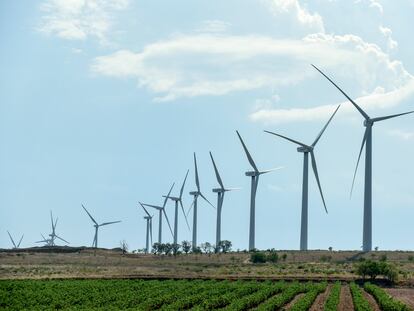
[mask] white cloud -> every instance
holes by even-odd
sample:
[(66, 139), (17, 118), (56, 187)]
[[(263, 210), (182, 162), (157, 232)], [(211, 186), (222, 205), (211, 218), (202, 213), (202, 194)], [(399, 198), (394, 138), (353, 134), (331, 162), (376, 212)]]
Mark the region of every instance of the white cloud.
[(44, 14), (41, 23), (38, 29), (41, 32), (50, 35), (54, 35), (63, 39), (72, 40), (84, 40), (90, 37), (96, 37), (102, 44), (106, 44), (108, 40), (107, 36), (113, 24), (113, 11), (117, 11), (125, 9), (128, 5), (129, 0), (47, 0), (40, 6)]
[(218, 33), (227, 31), (228, 29), (231, 25), (231, 23), (219, 20), (206, 20), (201, 23), (201, 27), (200, 27), (196, 30), (197, 32), (212, 33)]
[(414, 140), (414, 132), (405, 131), (397, 129), (393, 129), (395, 130), (391, 130), (388, 132), (390, 136), (396, 137), (403, 140)]
[(298, 25), (304, 27), (306, 33), (313, 33), (324, 32), (324, 26), (322, 18), (318, 13), (310, 13), (307, 9), (300, 5), (299, 0), (263, 0), (269, 7), (274, 15), (276, 15), (279, 19), (283, 17), (287, 18), (288, 23), (290, 19), (290, 27)]
[(232, 92), (293, 85), (317, 73), (310, 69), (309, 64), (314, 63), (325, 69), (334, 69), (346, 77), (356, 81), (362, 88), (361, 93), (370, 93), (377, 87), (383, 88), (385, 92), (398, 88), (411, 78), (400, 62), (391, 60), (377, 45), (366, 43), (359, 37), (350, 35), (336, 36), (321, 34), (310, 35), (300, 40), (281, 40), (260, 36), (238, 36), (203, 34), (177, 36), (145, 46), (143, 50), (137, 53), (127, 50), (122, 50), (112, 54), (95, 58), (91, 68), (96, 74), (115, 77), (128, 77), (137, 78), (139, 87), (144, 87), (157, 94), (156, 100), (165, 101), (183, 97), (192, 97), (204, 95), (222, 95)]
[(380, 31), (384, 36), (387, 40), (387, 47), (390, 51), (395, 49), (398, 47), (398, 43), (392, 38), (392, 31), (390, 28), (384, 27), (380, 25), (379, 28)]
[[(324, 105), (311, 108), (274, 109), (261, 109), (251, 114), (249, 118), (253, 121), (261, 122), (265, 124), (277, 124), (302, 121), (322, 121), (329, 118), (339, 103), (332, 105)], [(402, 101), (414, 95), (414, 79), (412, 78), (402, 86), (392, 91), (385, 92), (383, 88), (376, 88), (372, 94), (353, 99), (355, 102), (368, 112), (375, 109), (380, 109), (391, 108), (398, 105)], [(349, 101), (343, 101), (341, 108), (338, 112), (338, 114), (343, 116), (355, 113), (355, 109)], [(338, 91), (338, 96), (343, 96), (339, 93)]]
[(368, 3), (370, 8), (377, 10), (382, 16), (384, 11), (382, 4), (377, 0), (355, 0), (355, 3)]

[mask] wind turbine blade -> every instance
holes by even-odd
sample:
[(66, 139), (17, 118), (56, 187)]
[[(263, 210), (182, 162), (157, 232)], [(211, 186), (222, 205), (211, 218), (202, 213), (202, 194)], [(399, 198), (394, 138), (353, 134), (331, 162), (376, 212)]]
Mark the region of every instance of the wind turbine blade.
[(10, 233), (9, 232), (8, 230), (7, 232), (12, 243), (15, 248), (17, 248), (15, 243)]
[(215, 173), (217, 180), (220, 185), (223, 190), (224, 188), (224, 186), (221, 178), (216, 165), (213, 157), (211, 152), (209, 152), (210, 154), (211, 159), (214, 167)]
[(226, 188), (223, 190), (228, 191), (240, 190), (243, 188), (238, 187), (234, 187), (232, 188)]
[(367, 135), (367, 129), (364, 134), (360, 150), (354, 173), (351, 189), (350, 193), (350, 197), (352, 197), (352, 196), (354, 185), (355, 180), (359, 164), (362, 152), (366, 141)]
[(82, 203), (83, 210), (84, 209), (85, 210), (93, 222), (97, 225), (98, 225), (98, 224), (88, 211), (84, 206)]
[(186, 216), (183, 205), (181, 200), (179, 201), (180, 203), (181, 207), (186, 223), (189, 230), (190, 230), (190, 228), (187, 217)]
[(197, 191), (200, 192), (200, 186), (198, 173), (197, 164), (196, 155), (194, 151), (194, 158), (195, 174), (195, 182), (197, 187)]
[(211, 206), (215, 209), (217, 208), (200, 192), (199, 195)]
[(268, 173), (274, 171), (279, 170), (285, 168), (282, 166), (279, 167), (267, 170), (260, 171), (259, 173), (262, 174)]
[(180, 190), (180, 194), (179, 199), (181, 200), (183, 194), (184, 188), (186, 181), (189, 171), (188, 169), (187, 172), (181, 188)]
[(321, 137), (331, 121), (337, 112), (340, 107), (340, 105), (337, 106), (339, 107), (337, 107), (332, 115), (326, 124), (318, 135), (317, 137), (311, 146), (314, 147), (317, 143)]
[(195, 195), (192, 203), (188, 211), (187, 212), (186, 216), (188, 217), (189, 214), (195, 203), (196, 198)]
[(164, 209), (168, 200), (168, 199), (170, 196), (172, 190), (175, 184), (176, 183), (173, 183), (167, 195), (164, 200), (163, 206), (162, 208)]
[(400, 116), (403, 116), (404, 115), (413, 113), (414, 111), (411, 111), (407, 112), (398, 114), (390, 115), (382, 117), (379, 117), (371, 119), (374, 122), (376, 122), (385, 120), (393, 118)]
[(270, 131), (264, 130), (264, 132), (280, 137), (294, 143), (304, 147), (309, 147), (305, 144), (300, 142), (287, 137)]
[(53, 230), (54, 232), (58, 221), (58, 218), (56, 218)]
[(348, 99), (361, 114), (366, 120), (369, 120), (370, 118), (365, 111), (362, 110), (347, 94), (336, 84), (326, 75), (318, 68), (316, 66), (312, 64), (313, 67), (319, 72), (329, 81)]
[(147, 215), (150, 216), (149, 212), (147, 210), (141, 202), (139, 202), (139, 203), (144, 210)]
[(152, 219), (151, 217), (149, 221), (150, 223), (149, 224), (150, 228), (150, 232), (151, 246), (153, 245), (152, 230)]
[(41, 235), (44, 240), (47, 240), (42, 233)]
[(106, 222), (99, 225), (99, 226), (103, 226), (111, 224), (119, 223), (122, 221), (115, 221), (111, 222)]
[(325, 201), (322, 190), (320, 183), (317, 167), (315, 157), (313, 151), (310, 152), (312, 162), (312, 166), (313, 170), (318, 186), (319, 190), (323, 203), (326, 213), (328, 213)]
[(19, 248), (21, 243), (24, 236), (24, 233), (19, 241), (18, 246), (17, 244), (17, 248)]
[(256, 165), (247, 148), (245, 144), (238, 131), (236, 129), (236, 132), (240, 140), (247, 157), (250, 164), (257, 173), (258, 171), (258, 169)]
[(55, 237), (63, 241), (68, 244), (71, 244), (69, 242), (60, 237), (56, 235), (55, 236)]
[(162, 210), (165, 217), (167, 221), (168, 226), (172, 235), (173, 236), (174, 236), (169, 220), (167, 215), (165, 211), (165, 208), (162, 209), (164, 210)]
[(50, 215), (52, 228), (52, 232), (54, 232), (55, 228), (53, 218), (52, 211), (50, 211)]
[(155, 205), (142, 203), (142, 205), (149, 207), (156, 208), (154, 209), (161, 210), (163, 207)]

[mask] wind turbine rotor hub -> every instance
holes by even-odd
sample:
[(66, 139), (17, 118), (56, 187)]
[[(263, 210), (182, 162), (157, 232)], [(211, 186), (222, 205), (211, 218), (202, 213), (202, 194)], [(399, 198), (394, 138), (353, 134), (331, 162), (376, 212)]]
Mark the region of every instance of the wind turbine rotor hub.
[(216, 188), (212, 189), (213, 192), (218, 193), (223, 193), (226, 191), (224, 189), (220, 188)]
[(373, 123), (371, 119), (367, 120), (366, 118), (363, 123), (363, 124), (365, 127), (372, 126), (374, 122)]

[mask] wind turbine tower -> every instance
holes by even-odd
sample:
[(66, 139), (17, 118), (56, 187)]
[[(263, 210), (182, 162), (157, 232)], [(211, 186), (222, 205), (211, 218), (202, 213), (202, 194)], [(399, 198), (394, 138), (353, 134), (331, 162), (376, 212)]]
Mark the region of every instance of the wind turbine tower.
[(311, 65), (317, 70), (346, 97), (364, 118), (364, 122), (363, 124), (366, 129), (363, 137), (354, 175), (351, 191), (351, 195), (359, 161), (364, 147), (365, 145), (365, 171), (364, 194), (363, 230), (363, 251), (372, 251), (372, 127), (376, 121), (377, 122), (413, 113), (414, 111), (380, 117), (372, 118), (358, 105), (336, 84), (326, 75), (319, 69), (315, 65)]
[(260, 171), (257, 167), (246, 146), (243, 140), (238, 131), (236, 131), (245, 152), (248, 160), (254, 171), (249, 171), (245, 172), (245, 175), (251, 177), (251, 190), (250, 211), (250, 215), (249, 238), (249, 249), (250, 251), (255, 249), (255, 201), (259, 178), (260, 175), (276, 170), (281, 169), (281, 167), (276, 168), (268, 170)]
[(158, 243), (161, 244), (162, 242), (162, 217), (163, 213), (166, 219), (172, 236), (173, 236), (173, 234), (168, 217), (165, 211), (166, 204), (173, 188), (174, 187), (174, 183), (173, 183), (167, 195), (167, 196), (164, 197), (164, 201), (162, 206), (153, 205), (149, 204), (142, 203), (142, 205), (149, 207), (155, 208), (159, 213), (159, 220)]
[(194, 198), (192, 205), (193, 209), (193, 224), (192, 241), (192, 245), (193, 251), (197, 246), (197, 210), (198, 208), (197, 203), (199, 195), (202, 198), (209, 204), (214, 208), (215, 208), (201, 192), (197, 165), (196, 155), (194, 152), (195, 179), (195, 181), (197, 189), (196, 191), (191, 191), (189, 194), (193, 196)]
[(217, 248), (221, 240), (221, 216), (224, 197), (225, 192), (234, 190), (238, 190), (240, 188), (225, 188), (220, 175), (213, 157), (212, 153), (210, 151), (210, 155), (213, 165), (217, 181), (219, 183), (220, 187), (221, 188), (213, 188), (212, 191), (216, 193), (217, 193), (217, 209), (216, 230), (216, 246)]
[(300, 245), (300, 250), (308, 250), (308, 173), (309, 153), (311, 157), (312, 167), (319, 190), (326, 213), (328, 213), (325, 201), (320, 183), (314, 152), (315, 147), (334, 116), (338, 110), (340, 106), (338, 106), (328, 121), (322, 129), (318, 135), (315, 140), (311, 145), (307, 145), (303, 143), (273, 132), (265, 131), (266, 132), (282, 138), (298, 145), (297, 151), (304, 154), (303, 171), (302, 201), (301, 220)]
[(146, 252), (148, 255), (150, 248), (149, 243), (149, 239), (151, 239), (151, 245), (152, 243), (152, 221), (153, 215), (150, 215), (148, 211), (146, 209), (144, 205), (140, 202), (139, 202), (142, 207), (147, 215), (148, 216), (144, 216), (144, 219), (146, 219), (147, 226), (146, 227)]

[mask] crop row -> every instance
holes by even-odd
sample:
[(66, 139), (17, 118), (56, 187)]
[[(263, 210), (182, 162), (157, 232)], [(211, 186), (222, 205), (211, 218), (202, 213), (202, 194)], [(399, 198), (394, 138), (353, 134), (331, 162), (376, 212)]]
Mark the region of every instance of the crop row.
[(341, 284), (338, 280), (332, 287), (328, 297), (325, 303), (324, 307), (324, 311), (337, 311), (340, 299)]
[(369, 303), (363, 295), (363, 293), (360, 287), (356, 284), (352, 282), (351, 284), (350, 282), (350, 288), (354, 305), (355, 311), (371, 311), (372, 309)]
[(382, 289), (375, 285), (369, 283), (369, 282), (364, 284), (364, 289), (374, 297), (382, 311), (409, 311), (410, 309), (405, 305), (399, 301), (396, 300), (391, 297)]

